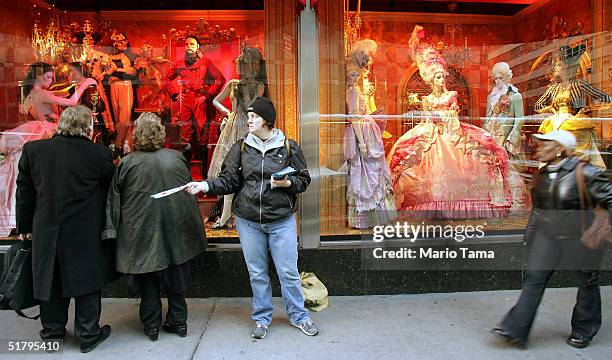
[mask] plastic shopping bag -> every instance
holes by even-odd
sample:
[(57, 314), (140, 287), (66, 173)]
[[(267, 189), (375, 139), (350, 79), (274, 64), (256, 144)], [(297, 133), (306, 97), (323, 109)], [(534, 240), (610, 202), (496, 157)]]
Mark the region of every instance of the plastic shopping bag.
[(314, 273), (302, 272), (300, 276), (303, 294), (305, 302), (305, 306), (312, 311), (321, 311), (328, 307), (328, 292), (325, 286), (317, 277)]

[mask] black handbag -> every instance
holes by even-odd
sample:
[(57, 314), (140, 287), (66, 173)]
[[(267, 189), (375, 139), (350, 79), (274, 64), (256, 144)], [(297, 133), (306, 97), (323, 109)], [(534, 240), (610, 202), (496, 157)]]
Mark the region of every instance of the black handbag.
[(0, 286), (0, 310), (13, 310), (20, 316), (34, 320), (38, 319), (40, 315), (33, 316), (33, 317), (25, 315), (22, 310), (30, 308), (39, 304), (38, 300), (34, 298), (33, 293), (32, 252), (31, 254), (31, 241), (20, 241), (12, 245), (9, 251), (5, 255), (4, 267), (6, 272), (3, 276)]

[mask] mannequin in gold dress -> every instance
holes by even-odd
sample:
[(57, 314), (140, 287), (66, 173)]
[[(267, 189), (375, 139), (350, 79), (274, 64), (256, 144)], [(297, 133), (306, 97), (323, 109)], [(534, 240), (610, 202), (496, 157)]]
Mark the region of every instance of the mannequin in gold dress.
[(597, 148), (594, 131), (595, 125), (588, 114), (589, 109), (586, 102), (587, 94), (594, 100), (604, 103), (612, 102), (611, 97), (607, 94), (584, 81), (576, 78), (580, 58), (586, 49), (586, 45), (580, 45), (573, 48), (566, 46), (562, 47), (553, 60), (553, 82), (534, 106), (534, 110), (539, 113), (550, 113), (554, 114), (545, 119), (537, 132), (545, 134), (558, 129), (570, 131), (576, 136), (577, 144), (576, 153), (581, 159), (589, 161), (593, 165), (605, 168), (603, 159)]

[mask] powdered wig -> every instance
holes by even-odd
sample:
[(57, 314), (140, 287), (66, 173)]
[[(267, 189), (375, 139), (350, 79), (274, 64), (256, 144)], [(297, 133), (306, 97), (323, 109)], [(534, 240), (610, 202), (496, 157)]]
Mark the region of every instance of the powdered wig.
[(363, 69), (370, 63), (371, 59), (367, 52), (364, 50), (359, 49), (351, 51), (349, 54), (347, 58), (347, 63), (352, 63), (356, 65), (360, 68)]
[(81, 105), (69, 107), (64, 110), (60, 116), (57, 130), (57, 134), (69, 136), (80, 136), (87, 137), (93, 129), (93, 119), (91, 110), (85, 106)]
[(160, 117), (150, 112), (145, 112), (140, 115), (136, 121), (136, 125), (133, 134), (133, 145), (136, 151), (143, 151), (148, 152), (155, 151), (163, 147), (166, 135), (164, 126), (162, 125)]
[(448, 74), (445, 60), (437, 50), (430, 45), (421, 41), (425, 36), (425, 32), (422, 26), (416, 25), (409, 41), (409, 48), (411, 56), (416, 63), (421, 77), (427, 84), (433, 87), (433, 80), (438, 73), (442, 73), (446, 76)]
[(377, 49), (377, 44), (373, 40), (365, 39), (366, 40), (361, 40), (355, 43), (352, 49), (347, 58), (347, 62), (353, 62), (361, 68), (365, 68), (372, 63), (372, 56), (376, 53)]
[(346, 78), (346, 84), (350, 86), (354, 84), (354, 83), (362, 72), (363, 68), (361, 67), (350, 56), (347, 60), (345, 68), (346, 74), (345, 72)]
[(441, 73), (447, 77), (448, 73), (445, 66), (439, 63), (432, 63), (427, 65), (419, 66), (419, 72), (421, 77), (429, 86), (433, 88), (434, 80), (436, 74)]
[(510, 82), (513, 76), (512, 70), (511, 70), (509, 65), (505, 62), (499, 62), (494, 65), (492, 71), (493, 77), (497, 74), (499, 74), (503, 76), (505, 81), (508, 83)]

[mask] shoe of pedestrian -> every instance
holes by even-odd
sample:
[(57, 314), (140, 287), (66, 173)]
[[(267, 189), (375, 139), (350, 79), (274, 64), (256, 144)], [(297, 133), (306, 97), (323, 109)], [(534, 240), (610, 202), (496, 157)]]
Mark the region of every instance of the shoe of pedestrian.
[(111, 333), (111, 326), (109, 325), (105, 325), (100, 328), (100, 333), (97, 338), (93, 341), (88, 343), (81, 343), (80, 345), (80, 349), (82, 353), (87, 353), (92, 351), (109, 337)]
[(169, 333), (173, 333), (178, 335), (180, 337), (186, 337), (187, 335), (187, 324), (185, 324), (177, 325), (166, 322), (165, 321), (162, 325), (163, 330)]
[(46, 329), (44, 328), (39, 331), (40, 338), (43, 340), (64, 340), (65, 338), (66, 332), (65, 327), (62, 334), (63, 335), (50, 335), (49, 333), (49, 329)]
[(145, 328), (144, 331), (145, 335), (152, 341), (157, 341), (158, 339), (159, 333), (159, 329), (157, 328), (153, 328), (149, 329)]
[(319, 333), (319, 329), (318, 328), (311, 319), (308, 319), (298, 324), (292, 323), (290, 323), (294, 326), (298, 328), (305, 334), (309, 336), (314, 336), (318, 334)]
[(517, 337), (512, 335), (507, 331), (501, 328), (493, 328), (491, 331), (497, 338), (521, 349), (526, 349), (527, 345), (527, 340), (521, 337)]
[(575, 348), (581, 349), (587, 347), (592, 339), (588, 338), (577, 335), (571, 334), (566, 341), (567, 344)]
[(254, 338), (259, 339), (263, 339), (266, 335), (268, 330), (268, 326), (264, 324), (257, 322), (253, 328), (251, 332), (251, 336)]

